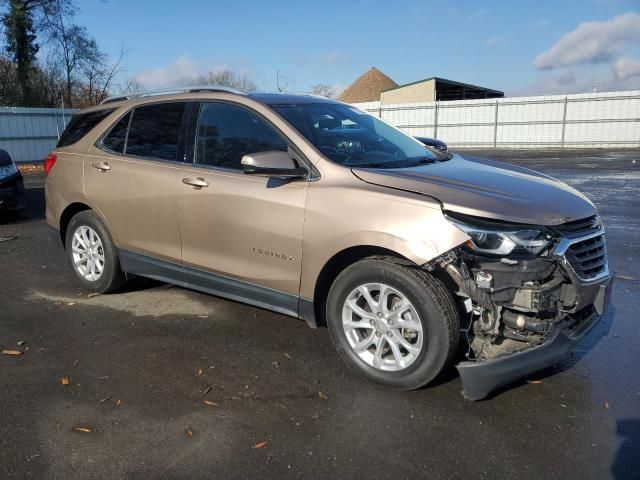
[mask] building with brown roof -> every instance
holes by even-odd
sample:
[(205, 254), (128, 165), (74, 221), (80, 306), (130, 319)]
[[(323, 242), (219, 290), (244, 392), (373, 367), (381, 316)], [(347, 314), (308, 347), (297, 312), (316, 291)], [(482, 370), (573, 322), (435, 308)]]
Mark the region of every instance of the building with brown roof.
[(381, 93), (385, 90), (397, 88), (398, 84), (389, 77), (376, 68), (372, 67), (357, 79), (348, 87), (344, 90), (337, 99), (346, 103), (355, 103), (375, 101), (379, 101), (381, 97)]

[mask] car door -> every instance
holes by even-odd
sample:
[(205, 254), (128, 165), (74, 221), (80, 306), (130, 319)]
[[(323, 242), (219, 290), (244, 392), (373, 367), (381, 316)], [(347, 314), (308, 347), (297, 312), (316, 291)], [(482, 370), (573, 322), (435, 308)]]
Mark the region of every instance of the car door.
[(119, 248), (126, 254), (130, 252), (172, 261), (180, 263), (181, 253), (179, 221), (177, 211), (177, 198), (181, 164), (177, 161), (184, 154), (180, 139), (182, 121), (186, 110), (186, 102), (164, 102), (155, 104), (139, 106), (125, 114), (90, 151), (85, 162), (84, 186), (86, 195), (108, 224), (109, 229)]
[(273, 309), (284, 311), (297, 310), (302, 254), (302, 239), (305, 207), (308, 185), (308, 179), (284, 180), (254, 176), (243, 173), (240, 161), (245, 154), (276, 150), (291, 151), (287, 140), (276, 128), (256, 112), (244, 106), (221, 102), (202, 102), (199, 108), (195, 125), (194, 165), (183, 167), (181, 174), (183, 178), (179, 198), (179, 210), (182, 241), (182, 257), (184, 265), (212, 273), (236, 293), (225, 296), (252, 297), (255, 304), (277, 304), (281, 302), (288, 306)]

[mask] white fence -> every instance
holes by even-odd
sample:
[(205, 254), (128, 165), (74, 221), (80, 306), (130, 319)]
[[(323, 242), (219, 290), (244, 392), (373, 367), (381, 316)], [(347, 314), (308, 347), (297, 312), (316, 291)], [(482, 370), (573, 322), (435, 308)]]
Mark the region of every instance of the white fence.
[(518, 97), (484, 100), (448, 101), (398, 104), (384, 104), (373, 102), (354, 104), (359, 108), (376, 115), (412, 135), (438, 138), (455, 147), (549, 148), (562, 147), (640, 147), (640, 91), (627, 91), (559, 96)]
[(46, 155), (52, 150), (74, 111), (68, 109), (0, 107), (0, 148), (6, 150), (16, 162), (42, 162)]

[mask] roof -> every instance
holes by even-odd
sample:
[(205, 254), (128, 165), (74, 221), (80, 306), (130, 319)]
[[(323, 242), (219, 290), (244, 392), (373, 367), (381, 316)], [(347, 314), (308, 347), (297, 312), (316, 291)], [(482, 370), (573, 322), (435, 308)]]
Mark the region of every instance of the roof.
[(300, 95), (280, 93), (251, 93), (246, 96), (258, 102), (266, 105), (281, 104), (298, 104), (321, 103), (336, 103), (336, 100), (335, 100), (320, 96), (300, 94)]
[(481, 90), (493, 93), (498, 94), (504, 95), (504, 92), (470, 84), (454, 81), (439, 77), (431, 77), (412, 82), (406, 84), (388, 88), (383, 91), (389, 91), (394, 90), (421, 83), (427, 82), (433, 80), (437, 82), (472, 89)]
[(186, 101), (210, 98), (210, 94), (223, 93), (234, 95), (239, 95), (250, 98), (265, 105), (282, 104), (334, 103), (338, 101), (321, 96), (306, 94), (270, 93), (247, 93), (217, 90), (204, 90), (180, 92), (174, 92), (173, 90), (161, 91), (157, 91), (135, 95), (130, 98), (125, 96), (111, 97), (108, 102), (82, 109), (82, 113), (87, 113), (95, 111), (120, 108), (124, 105), (129, 105), (132, 100), (144, 103), (153, 103), (153, 101), (161, 101), (167, 97), (173, 100), (182, 100)]
[(342, 93), (337, 99), (343, 102), (352, 103), (375, 101), (379, 101), (381, 92), (391, 89), (397, 88), (398, 84), (389, 77), (376, 68), (372, 67), (357, 79), (348, 87)]

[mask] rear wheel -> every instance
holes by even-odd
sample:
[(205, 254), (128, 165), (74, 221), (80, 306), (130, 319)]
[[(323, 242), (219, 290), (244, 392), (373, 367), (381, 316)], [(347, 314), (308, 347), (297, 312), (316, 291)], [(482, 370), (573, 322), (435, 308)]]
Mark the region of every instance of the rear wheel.
[(336, 279), (330, 291), (327, 303), (327, 322), (332, 339), (340, 355), (350, 367), (371, 380), (391, 387), (410, 390), (421, 387), (435, 378), (449, 361), (456, 349), (459, 338), (459, 318), (451, 295), (439, 280), (416, 267), (406, 265), (391, 257), (370, 257), (347, 267)]
[(94, 292), (105, 293), (118, 289), (125, 282), (125, 276), (121, 269), (117, 250), (108, 231), (100, 219), (92, 211), (83, 211), (74, 216), (67, 227), (65, 244), (71, 265), (76, 275), (84, 287)]

